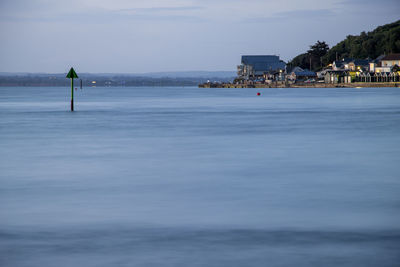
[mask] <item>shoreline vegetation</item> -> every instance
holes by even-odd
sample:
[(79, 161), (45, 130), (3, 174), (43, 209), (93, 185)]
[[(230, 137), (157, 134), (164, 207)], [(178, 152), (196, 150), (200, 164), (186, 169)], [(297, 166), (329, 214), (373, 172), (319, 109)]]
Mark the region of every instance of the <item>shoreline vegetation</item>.
[(400, 53), (400, 19), (398, 21), (377, 27), (377, 28), (369, 32), (362, 31), (359, 35), (347, 35), (345, 39), (330, 48), (325, 42), (318, 42), (310, 47), (310, 49), (306, 52), (298, 55), (288, 62), (289, 67), (293, 67), (297, 66), (304, 69), (306, 68), (316, 72), (321, 71), (326, 66), (335, 61), (348, 58), (363, 59), (375, 59), (382, 55)]

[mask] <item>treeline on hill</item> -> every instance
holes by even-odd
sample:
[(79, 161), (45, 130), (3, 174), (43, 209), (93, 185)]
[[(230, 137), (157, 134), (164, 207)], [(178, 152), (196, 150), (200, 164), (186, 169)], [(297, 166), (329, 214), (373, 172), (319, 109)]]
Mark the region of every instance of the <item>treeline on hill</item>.
[(298, 66), (306, 69), (310, 69), (310, 64), (313, 71), (319, 71), (325, 66), (337, 59), (349, 58), (366, 59), (374, 59), (383, 54), (400, 53), (400, 20), (393, 23), (384, 25), (377, 28), (371, 32), (366, 33), (364, 32), (357, 36), (348, 35), (347, 38), (331, 48), (324, 42), (317, 41), (317, 43), (311, 46), (307, 53), (300, 54), (294, 58), (288, 63), (289, 67), (293, 67)]

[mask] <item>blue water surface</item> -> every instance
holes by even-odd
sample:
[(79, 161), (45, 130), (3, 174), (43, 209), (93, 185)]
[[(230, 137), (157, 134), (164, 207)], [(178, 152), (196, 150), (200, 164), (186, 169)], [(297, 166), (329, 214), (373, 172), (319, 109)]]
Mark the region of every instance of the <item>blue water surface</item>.
[(399, 266), (400, 258), (400, 88), (218, 89), (159, 87), (127, 88), (107, 87), (91, 87), (76, 91), (75, 113), (69, 111), (69, 88), (20, 88), (2, 87), (0, 91), (0, 265), (13, 267), (82, 266), (336, 266)]

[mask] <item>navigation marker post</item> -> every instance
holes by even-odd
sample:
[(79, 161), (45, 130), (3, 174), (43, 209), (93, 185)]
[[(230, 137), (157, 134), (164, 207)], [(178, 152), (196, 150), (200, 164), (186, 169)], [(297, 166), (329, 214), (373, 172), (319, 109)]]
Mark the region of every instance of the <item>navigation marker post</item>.
[(71, 68), (66, 77), (66, 78), (70, 78), (71, 80), (71, 111), (74, 111), (74, 87), (73, 82), (74, 78), (78, 78), (78, 76), (73, 68), (71, 66)]

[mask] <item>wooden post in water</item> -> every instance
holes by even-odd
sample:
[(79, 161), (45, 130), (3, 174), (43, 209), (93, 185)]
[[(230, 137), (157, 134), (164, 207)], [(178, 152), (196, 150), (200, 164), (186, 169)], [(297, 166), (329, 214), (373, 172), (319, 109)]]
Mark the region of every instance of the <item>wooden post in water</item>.
[(74, 78), (71, 78), (71, 111), (74, 111), (74, 97), (73, 82)]
[(74, 111), (74, 90), (73, 86), (74, 86), (73, 80), (74, 78), (78, 78), (78, 76), (72, 67), (71, 68), (66, 77), (66, 78), (70, 78), (71, 80), (71, 111)]

